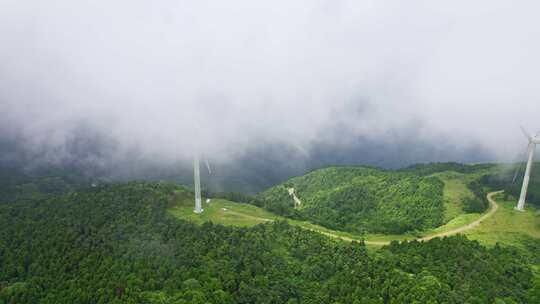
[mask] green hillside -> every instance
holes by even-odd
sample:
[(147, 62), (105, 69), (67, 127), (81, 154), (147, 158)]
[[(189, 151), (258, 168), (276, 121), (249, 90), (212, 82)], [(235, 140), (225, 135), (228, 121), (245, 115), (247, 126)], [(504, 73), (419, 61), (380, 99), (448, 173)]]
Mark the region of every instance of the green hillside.
[(199, 224), (210, 221), (216, 223), (231, 226), (251, 226), (276, 220), (283, 218), (265, 210), (252, 205), (239, 203), (221, 199), (213, 199), (208, 203), (203, 203), (204, 212), (200, 214), (193, 213), (194, 205), (194, 196), (192, 192), (186, 189), (176, 190), (174, 197), (174, 204), (170, 211), (174, 216), (183, 219)]
[(467, 233), (467, 236), (472, 239), (478, 240), (484, 244), (493, 245), (497, 243), (521, 247), (525, 246), (533, 239), (540, 240), (540, 208), (534, 205), (530, 205), (526, 206), (525, 211), (521, 212), (514, 210), (517, 201), (516, 197), (499, 194), (495, 198), (500, 206), (494, 216), (484, 221), (481, 225)]
[(43, 170), (30, 174), (19, 168), (14, 168), (0, 165), (0, 203), (9, 203), (18, 200), (39, 198), (66, 193), (78, 189), (90, 186), (91, 182), (76, 172), (64, 170), (53, 170), (55, 169)]
[(492, 170), (497, 165), (488, 163), (482, 164), (467, 164), (452, 162), (440, 162), (438, 163), (429, 163), (415, 164), (398, 170), (396, 171), (403, 172), (410, 172), (418, 175), (425, 176), (431, 175), (436, 173), (445, 172), (452, 172), (464, 174), (476, 174)]
[(247, 227), (251, 227), (259, 224), (270, 223), (278, 221), (286, 221), (291, 225), (299, 227), (310, 231), (314, 231), (327, 236), (340, 239), (361, 241), (363, 236), (326, 228), (307, 221), (296, 220), (284, 217), (270, 212), (264, 209), (251, 204), (235, 202), (225, 199), (212, 199), (207, 203), (203, 203), (204, 212), (200, 214), (193, 213), (194, 205), (194, 196), (193, 192), (185, 188), (181, 188), (175, 191), (173, 202), (169, 210), (170, 214), (179, 219), (198, 224), (202, 224), (210, 222), (227, 226)]
[[(510, 248), (497, 247), (489, 248), (459, 236), (423, 242), (393, 243), (376, 251), (370, 251), (360, 242), (342, 242), (278, 221), (246, 227), (223, 226), (201, 221), (199, 225), (177, 218), (174, 213), (183, 199), (191, 199), (189, 191), (175, 185), (155, 183), (129, 183), (102, 186), (58, 196), (18, 201), (0, 206), (0, 303), (219, 303), (229, 304), (238, 303), (537, 303), (540, 295), (540, 282), (535, 281), (532, 257)], [(222, 200), (216, 200), (216, 206), (239, 207)], [(238, 219), (233, 217), (231, 224), (239, 224)], [(254, 206), (245, 206), (252, 213)]]
[[(487, 213), (481, 212), (466, 212), (468, 207), (467, 203), (473, 200), (481, 200), (474, 192), (479, 192), (485, 198), (485, 193), (497, 189), (487, 189), (477, 180), (486, 174), (492, 174), (501, 168), (492, 166), (476, 166), (480, 170), (457, 170), (465, 173), (450, 171), (431, 170), (424, 165), (421, 174), (440, 179), (444, 183), (443, 196), (443, 203), (445, 211), (444, 225), (414, 233), (394, 234), (387, 234), (373, 233), (361, 234), (326, 228), (305, 220), (297, 220), (280, 216), (250, 204), (261, 204), (261, 202), (249, 196), (232, 193), (220, 194), (219, 196), (243, 201), (247, 203), (239, 203), (224, 199), (213, 199), (209, 204), (204, 204), (205, 212), (200, 215), (193, 213), (193, 193), (186, 189), (177, 192), (171, 213), (176, 217), (200, 224), (209, 221), (230, 226), (249, 226), (287, 219), (289, 224), (320, 233), (324, 235), (345, 240), (364, 240), (367, 245), (381, 246), (393, 240), (413, 240), (419, 237), (428, 238), (438, 235), (454, 235), (456, 230), (480, 220)], [(492, 246), (498, 243), (506, 246), (510, 245), (525, 249), (531, 246), (540, 246), (540, 210), (533, 205), (528, 205), (525, 212), (514, 212), (514, 208), (517, 198), (505, 194), (499, 194), (494, 197), (498, 205), (498, 209), (491, 216), (480, 222), (478, 226), (459, 232), (486, 245)], [(440, 164), (436, 164), (438, 169), (449, 169)]]
[[(421, 176), (407, 172), (386, 171), (374, 168), (356, 167), (332, 167), (314, 171), (303, 176), (293, 178), (282, 184), (271, 188), (256, 196), (264, 202), (264, 208), (275, 213), (295, 218), (305, 219), (329, 228), (356, 233), (372, 232), (387, 233), (400, 233), (416, 230), (423, 230), (440, 226), (444, 221), (443, 182), (435, 177)], [(295, 192), (301, 201), (301, 205), (295, 209), (293, 199), (287, 190), (293, 187)]]

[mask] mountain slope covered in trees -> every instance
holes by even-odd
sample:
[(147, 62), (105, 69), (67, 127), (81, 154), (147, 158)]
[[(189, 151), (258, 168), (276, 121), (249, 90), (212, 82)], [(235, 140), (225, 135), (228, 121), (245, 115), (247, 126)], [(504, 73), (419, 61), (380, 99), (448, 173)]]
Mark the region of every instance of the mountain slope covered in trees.
[(341, 242), (280, 222), (258, 225), (251, 228), (227, 227), (208, 223), (199, 226), (174, 218), (168, 211), (178, 186), (158, 183), (129, 183), (102, 186), (58, 196), (18, 201), (0, 206), (0, 303), (390, 303), (490, 303), (503, 301), (507, 303), (536, 303), (540, 292), (540, 284), (535, 282), (528, 258), (510, 248), (487, 248), (460, 236), (426, 242), (396, 243), (375, 252), (369, 252), (362, 243)]
[[(400, 233), (437, 227), (442, 224), (444, 217), (443, 194), (443, 183), (436, 177), (423, 176), (408, 172), (387, 171), (374, 168), (360, 167), (331, 167), (323, 169), (316, 170), (303, 176), (293, 178), (280, 185), (271, 188), (261, 193), (257, 197), (266, 209), (282, 215), (306, 219), (329, 228), (358, 233), (367, 232), (392, 233)], [(292, 197), (288, 193), (289, 188), (294, 188), (295, 192), (302, 202), (301, 206), (295, 210)]]
[(0, 164), (0, 203), (7, 203), (19, 200), (29, 199), (33, 199), (41, 197), (57, 195), (73, 191), (80, 188), (89, 187), (91, 183), (89, 178), (83, 177), (80, 173), (75, 171), (52, 168), (46, 168), (41, 170), (37, 170), (30, 173), (18, 167)]

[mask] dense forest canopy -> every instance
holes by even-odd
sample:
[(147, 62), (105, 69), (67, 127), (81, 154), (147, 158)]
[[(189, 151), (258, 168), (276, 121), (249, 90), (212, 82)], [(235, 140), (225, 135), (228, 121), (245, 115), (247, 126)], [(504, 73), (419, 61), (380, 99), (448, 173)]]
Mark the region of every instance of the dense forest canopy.
[(452, 171), (466, 174), (480, 172), (478, 171), (489, 169), (496, 167), (496, 165), (487, 163), (485, 164), (467, 164), (452, 162), (440, 162), (438, 163), (430, 163), (416, 164), (397, 170), (403, 172), (412, 172), (418, 175), (429, 175), (440, 172), (448, 171)]
[(434, 240), (424, 243), (415, 242), (391, 245), (375, 252), (369, 252), (363, 244), (342, 242), (280, 222), (247, 228), (233, 228), (209, 223), (199, 226), (173, 218), (167, 211), (179, 186), (157, 183), (130, 183), (100, 186), (58, 196), (24, 200), (0, 206), (0, 303), (465, 303), (492, 303), (500, 300), (506, 303), (535, 303), (540, 287), (535, 281), (527, 257), (512, 249), (497, 247), (489, 249), (461, 236)]
[[(361, 167), (331, 167), (314, 171), (302, 176), (293, 178), (282, 184), (271, 188), (261, 193), (257, 197), (266, 209), (282, 215), (298, 218), (303, 218), (330, 228), (359, 233), (366, 232), (399, 233), (436, 227), (442, 223), (444, 217), (443, 194), (443, 184), (438, 178), (424, 176), (409, 172), (387, 171), (375, 168)], [(294, 188), (297, 195), (302, 201), (301, 207), (295, 209), (292, 199), (288, 192), (288, 188)]]
[(18, 167), (0, 164), (0, 203), (7, 203), (23, 199), (29, 199), (55, 195), (66, 193), (74, 190), (91, 186), (91, 179), (83, 176), (80, 171), (73, 171), (68, 169), (64, 169), (49, 167), (29, 172)]

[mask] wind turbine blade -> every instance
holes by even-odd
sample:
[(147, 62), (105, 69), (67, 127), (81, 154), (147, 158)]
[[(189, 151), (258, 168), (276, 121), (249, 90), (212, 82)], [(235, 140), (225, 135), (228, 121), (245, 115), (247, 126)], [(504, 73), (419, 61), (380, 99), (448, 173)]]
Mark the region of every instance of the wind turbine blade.
[[(526, 152), (523, 154), (525, 159), (522, 163), (521, 160), (517, 166), (516, 164), (516, 167), (512, 181), (512, 184), (514, 184), (517, 178), (518, 174), (522, 171), (526, 164), (527, 160), (527, 154)], [(519, 159), (522, 159), (521, 153), (519, 156)], [(525, 150), (528, 151), (528, 148)]]
[(208, 170), (209, 174), (212, 174), (210, 165), (207, 159), (205, 159), (206, 166)]
[(514, 184), (516, 180), (518, 174), (520, 170), (520, 167), (522, 166), (518, 165), (517, 164), (516, 169), (514, 173), (513, 178), (511, 183)]
[(532, 136), (527, 132), (523, 126), (520, 126), (520, 128), (522, 132), (527, 138), (527, 139), (531, 140)]

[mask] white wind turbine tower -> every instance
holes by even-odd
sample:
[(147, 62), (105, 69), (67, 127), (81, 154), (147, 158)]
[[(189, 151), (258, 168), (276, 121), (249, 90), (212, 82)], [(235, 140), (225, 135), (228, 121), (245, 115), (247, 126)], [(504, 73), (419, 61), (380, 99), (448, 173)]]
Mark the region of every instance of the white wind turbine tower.
[[(199, 214), (203, 212), (201, 196), (200, 177), (200, 172), (199, 155), (196, 151), (194, 156), (193, 163), (194, 171), (195, 203), (195, 207), (194, 212)], [(211, 174), (211, 171), (210, 166), (207, 160), (205, 160), (205, 161), (209, 174)]]
[(514, 208), (519, 211), (523, 211), (524, 209), (525, 202), (531, 170), (534, 154), (536, 148), (536, 144), (540, 144), (540, 131), (534, 137), (529, 134), (522, 126), (521, 128), (522, 131), (527, 138), (529, 142), (528, 147), (528, 158), (524, 178), (521, 191), (519, 200), (517, 206)]

